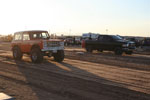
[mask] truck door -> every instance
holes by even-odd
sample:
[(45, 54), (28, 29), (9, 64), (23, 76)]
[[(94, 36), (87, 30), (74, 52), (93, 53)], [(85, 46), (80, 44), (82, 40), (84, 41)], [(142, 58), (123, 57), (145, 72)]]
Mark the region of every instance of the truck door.
[[(16, 33), (14, 37), (15, 43), (17, 45), (22, 49), (21, 46), (22, 48), (22, 33)], [(22, 50), (21, 49), (21, 51), (22, 51)]]
[(101, 38), (101, 45), (104, 51), (105, 50), (112, 50), (113, 46), (112, 43), (113, 45), (111, 36), (105, 35)]
[(25, 52), (30, 52), (31, 45), (30, 44), (30, 38), (29, 34), (25, 33), (23, 33), (23, 38), (22, 47), (22, 51)]
[(97, 50), (103, 50), (104, 49), (103, 40), (104, 36), (102, 35), (101, 34), (98, 38), (98, 40), (96, 44)]

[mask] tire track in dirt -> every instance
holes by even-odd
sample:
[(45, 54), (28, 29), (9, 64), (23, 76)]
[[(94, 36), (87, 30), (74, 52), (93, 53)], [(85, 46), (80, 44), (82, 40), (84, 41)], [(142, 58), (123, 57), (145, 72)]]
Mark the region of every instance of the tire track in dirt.
[[(115, 95), (116, 98), (116, 94), (111, 94), (111, 93), (116, 93), (117, 92), (117, 93), (121, 93), (123, 95), (124, 94), (124, 95), (128, 95), (126, 93), (124, 93), (124, 91), (120, 91), (120, 90), (118, 91), (116, 89), (113, 91), (111, 90), (111, 93), (108, 93), (106, 92), (106, 94), (111, 94), (111, 95)], [(38, 73), (40, 72), (45, 73), (45, 69), (44, 72), (42, 72), (42, 70), (40, 68)], [(93, 87), (94, 84), (99, 84), (99, 83), (96, 83), (92, 81), (93, 85), (91, 87)], [(48, 73), (42, 77), (44, 77), (48, 75), (48, 73), (53, 73), (48, 71)], [(36, 75), (33, 75), (33, 73), (32, 73), (32, 75), (29, 75), (31, 78), (32, 76), (36, 76)], [(57, 73), (58, 77), (62, 76), (62, 74), (58, 75), (58, 73)], [(81, 77), (78, 79), (79, 80), (81, 81), (82, 78)], [(76, 77), (72, 77), (69, 79), (76, 78)], [(44, 83), (47, 83), (47, 81), (43, 81)], [(54, 77), (53, 79), (56, 80), (56, 77)], [(28, 68), (26, 66), (24, 70)], [(91, 91), (95, 91), (92, 88)], [(61, 80), (61, 82), (66, 79)], [(23, 67), (22, 65), (20, 66), (22, 68)], [(70, 76), (66, 76), (66, 77), (70, 77)], [(61, 79), (61, 78), (57, 78), (57, 79)], [(37, 68), (36, 69), (33, 69), (35, 71)], [(88, 80), (88, 83), (89, 83), (89, 80)], [(56, 84), (58, 81), (56, 81)], [(78, 87), (75, 87), (75, 88), (78, 88)], [(46, 79), (48, 79), (47, 77)], [(107, 90), (106, 88), (105, 90)], [(109, 92), (110, 90), (108, 90)], [(43, 85), (46, 86), (46, 85)], [(77, 89), (80, 90), (80, 89)], [(31, 71), (31, 72), (33, 72)], [(80, 87), (81, 88), (81, 86)], [(85, 88), (84, 89), (85, 90)], [(83, 93), (83, 91), (82, 92)], [(135, 97), (137, 96), (137, 95)], [(24, 66), (25, 66), (25, 65)], [(22, 67), (21, 66), (22, 66)], [(30, 69), (31, 70), (31, 69)], [(47, 70), (47, 69), (46, 70)], [(27, 76), (26, 76), (27, 77)], [(34, 78), (33, 78), (34, 79)], [(52, 78), (51, 78), (52, 79)], [(39, 81), (39, 80), (38, 80)], [(84, 80), (85, 81), (85, 80)], [(73, 81), (74, 82), (74, 81)], [(76, 82), (75, 82), (76, 83)], [(84, 83), (84, 82), (83, 82)], [(35, 84), (35, 83), (34, 83)], [(74, 84), (74, 83), (73, 83)], [(54, 85), (54, 84), (53, 84)], [(81, 85), (81, 84), (80, 84)], [(88, 90), (89, 91), (89, 90)], [(97, 94), (97, 93), (96, 93)], [(119, 98), (119, 97), (118, 98)]]
[[(64, 80), (69, 79), (66, 81), (72, 80), (69, 89), (70, 87), (72, 88), (73, 86), (73, 89), (69, 91), (68, 89), (67, 93), (62, 86), (60, 90), (64, 90), (63, 93), (57, 93), (60, 95), (70, 95), (67, 97), (76, 97), (79, 99), (86, 97), (87, 97), (85, 92), (87, 92), (87, 94), (92, 94), (92, 96), (98, 96), (99, 92), (102, 95), (108, 96), (108, 95), (112, 98), (132, 100), (149, 100), (149, 95), (148, 95), (141, 93), (124, 89), (125, 88), (130, 88), (131, 90), (135, 90), (143, 92), (150, 94), (149, 93), (149, 84), (145, 84), (145, 83), (149, 83), (149, 72), (150, 68), (148, 66), (149, 63), (147, 58), (141, 59), (143, 58), (137, 57), (119, 57), (119, 58), (102, 55), (100, 55), (100, 58), (104, 58), (103, 59), (100, 63), (102, 63), (101, 65), (99, 64), (88, 62), (82, 63), (81, 61), (77, 60), (72, 61), (74, 60), (65, 59), (64, 64), (59, 64), (55, 62), (51, 61), (50, 62), (52, 64), (48, 64), (49, 62), (43, 63), (39, 65), (36, 65), (24, 60), (25, 62), (26, 63), (21, 62), (17, 62), (17, 67), (18, 66), (22, 66), (22, 68), (18, 68), (24, 70), (31, 69), (26, 72), (31, 72), (37, 70), (36, 75), (35, 73), (34, 75), (33, 73), (29, 75), (25, 74), (24, 77), (32, 77), (32, 79), (36, 79), (38, 75), (37, 73), (39, 73), (45, 75), (38, 76), (41, 77), (47, 77), (46, 80), (42, 80), (42, 83), (38, 85), (37, 87), (41, 85), (42, 84), (45, 86), (49, 86), (48, 84), (49, 82), (54, 86), (59, 86), (60, 84), (54, 85), (59, 82), (59, 83), (64, 82), (63, 85), (69, 83), (64, 81)], [(50, 77), (51, 80), (52, 79), (56, 81), (46, 81), (49, 79), (48, 75), (50, 75), (48, 73), (54, 73), (58, 75), (59, 76)], [(2, 62), (9, 64), (15, 65), (16, 64), (13, 60), (9, 62), (7, 58)], [(128, 63), (126, 68), (119, 65), (123, 62), (124, 62)], [(3, 71), (5, 72), (10, 74), (10, 73), (15, 74), (15, 71), (9, 71), (10, 69)], [(79, 59), (77, 58), (71, 58), (75, 56), (70, 55), (69, 57), (67, 54), (67, 58), (75, 59)], [(9, 54), (8, 54), (6, 56), (10, 61), (11, 57)], [(38, 78), (37, 81), (32, 83), (36, 86), (36, 85), (39, 80)], [(102, 61), (106, 59), (108, 59), (106, 60), (111, 62), (107, 64), (106, 61), (102, 62)], [(137, 63), (141, 65), (136, 65), (135, 62), (139, 61), (140, 59), (141, 61)], [(128, 60), (128, 58), (135, 58), (135, 60)], [(62, 74), (62, 81), (58, 80), (59, 79)], [(79, 92), (84, 94), (83, 95), (78, 93), (81, 89), (83, 91)], [(114, 64), (114, 59), (115, 61), (116, 59), (115, 63), (120, 62), (119, 64)], [(92, 86), (87, 88), (85, 85), (85, 82), (87, 86)], [(72, 93), (72, 90), (77, 91), (74, 93)], [(47, 88), (44, 89), (43, 86), (40, 88), (46, 90)], [(75, 78), (77, 78), (77, 82), (75, 82)], [(54, 89), (54, 91), (57, 90), (56, 93), (59, 89)], [(16, 73), (16, 76), (21, 75)], [(109, 80), (114, 81), (116, 82), (110, 82)], [(69, 66), (74, 66), (76, 67), (67, 67)], [(45, 74), (45, 70), (48, 74)], [(123, 83), (126, 86), (122, 86)], [(110, 85), (114, 85), (116, 87), (114, 87)], [(106, 88), (107, 85), (110, 88)], [(92, 89), (96, 87), (96, 90)], [(76, 84), (80, 87), (75, 86)], [(119, 87), (124, 87), (123, 89)], [(105, 92), (103, 92), (99, 91), (101, 90)], [(140, 87), (140, 89), (138, 90), (137, 89)], [(145, 64), (141, 63), (145, 62)], [(83, 71), (79, 71), (79, 69), (81, 70)], [(101, 86), (103, 87), (99, 87), (99, 85)], [(94, 94), (90, 93), (93, 92)], [(11, 77), (11, 75), (10, 76), (7, 77)], [(70, 79), (67, 78), (70, 77)], [(49, 88), (48, 91), (50, 91)], [(110, 66), (113, 65), (115, 66)], [(53, 68), (48, 68), (51, 67)], [(117, 82), (119, 83), (114, 83)], [(86, 87), (87, 89), (84, 88)], [(130, 93), (125, 93), (128, 92)]]
[[(98, 70), (95, 70), (95, 72), (92, 68), (88, 67), (88, 69), (88, 70), (91, 70), (96, 74), (100, 74), (99, 76), (107, 79), (111, 81), (114, 81), (119, 83), (117, 84), (122, 84), (120, 83), (125, 84), (120, 86), (124, 86), (123, 87), (127, 85), (128, 86), (132, 86), (130, 87), (134, 88), (139, 90), (137, 91), (142, 90), (142, 92), (148, 92), (149, 94), (149, 82), (146, 78), (146, 80), (142, 78), (136, 79), (139, 77), (135, 78), (134, 75), (132, 78), (128, 73), (124, 73), (124, 71), (125, 70), (121, 71), (121, 69), (118, 70), (120, 71), (114, 72), (111, 70), (107, 70), (103, 68), (102, 70), (102, 68)], [(80, 73), (75, 71), (74, 69), (76, 75), (77, 74), (86, 76), (87, 77), (91, 77), (88, 75), (83, 75), (85, 74), (87, 73), (85, 73), (80, 72)], [(85, 68), (86, 66), (84, 66), (81, 64), (82, 65), (77, 65), (81, 67), (79, 68), (83, 68), (85, 69), (84, 70), (87, 70), (87, 69), (86, 69)], [(42, 64), (43, 67), (43, 65), (47, 66), (46, 64)], [(39, 69), (40, 66), (37, 65)], [(124, 74), (128, 74), (129, 75), (124, 75)], [(45, 69), (47, 68), (49, 67), (45, 67)], [(108, 65), (107, 67), (105, 66), (103, 66), (106, 67), (107, 69)], [(43, 70), (43, 69), (44, 68), (40, 69)], [(123, 72), (123, 73), (119, 73), (121, 72)], [(114, 65), (113, 67), (115, 67)], [(134, 71), (133, 73), (135, 73)], [(79, 74), (81, 73), (83, 74)], [(93, 78), (95, 78), (94, 76)], [(146, 84), (147, 82), (147, 86)], [(68, 63), (68, 60), (67, 61)], [(149, 77), (149, 74), (148, 75)]]
[[(77, 66), (79, 67), (77, 68), (84, 68), (84, 70), (91, 70), (95, 73), (97, 74), (101, 74), (99, 76), (103, 77), (102, 76), (112, 81), (116, 81), (120, 83), (122, 83), (128, 85), (135, 86), (141, 88), (149, 88), (149, 85), (148, 87), (149, 83), (147, 86), (143, 85), (145, 86), (142, 85), (144, 81), (144, 83), (148, 83), (150, 82), (146, 79), (149, 79), (149, 77), (145, 79), (146, 78), (142, 78), (134, 77), (135, 75), (133, 74), (137, 74), (135, 72), (131, 73), (131, 75), (128, 73), (124, 72), (124, 69), (122, 72), (120, 68), (118, 72), (118, 69), (116, 72), (111, 69), (113, 69), (112, 66), (110, 71), (107, 65), (107, 68), (105, 65), (104, 67), (106, 68), (102, 68), (98, 70), (93, 70), (94, 68), (93, 69), (94, 65), (91, 69), (88, 65), (87, 69), (86, 66), (81, 64)], [(88, 74), (87, 76), (83, 74), (87, 74), (86, 73), (78, 72), (74, 70), (76, 75), (77, 74), (78, 74), (86, 76), (86, 77), (90, 77)], [(42, 64), (46, 66), (48, 65), (44, 64)], [(114, 68), (116, 67), (114, 66), (113, 66)], [(146, 75), (149, 76), (149, 74)], [(45, 68), (46, 70), (46, 67)]]
[[(119, 89), (116, 89), (116, 86), (115, 89), (109, 88), (110, 86), (107, 87), (107, 88), (104, 88), (106, 90), (102, 92), (103, 95), (110, 95), (111, 96), (111, 98), (116, 98), (117, 97), (117, 98), (122, 98), (122, 96), (125, 96), (128, 95), (128, 97), (125, 99), (124, 97), (124, 100), (129, 99), (130, 98), (131, 99), (131, 98), (134, 98), (136, 100), (138, 100), (137, 98), (139, 98), (139, 97), (137, 97), (137, 95), (134, 94), (132, 94), (132, 92), (130, 94), (128, 94), (126, 92), (124, 93), (124, 91), (120, 90), (120, 88)], [(94, 82), (91, 82), (91, 81), (86, 82), (87, 84), (86, 85), (88, 84), (88, 85), (91, 85), (91, 87), (88, 88), (86, 87), (86, 88), (82, 88), (83, 89), (85, 90), (86, 89), (86, 91), (90, 91), (91, 92), (91, 91), (94, 92), (94, 94), (97, 94), (97, 96), (98, 96), (97, 92), (99, 93), (102, 90), (100, 89), (100, 91), (99, 91), (99, 89), (97, 90), (97, 89), (95, 90), (95, 88), (93, 88), (93, 85), (94, 87), (99, 88), (99, 85), (101, 85), (101, 84), (98, 84)], [(47, 90), (47, 88), (45, 88), (43, 86), (42, 87), (34, 83), (34, 84), (31, 83), (28, 83), (29, 85), (32, 85), (37, 87), (41, 89), (43, 89), (49, 91), (49, 92), (57, 93), (58, 91), (55, 91), (55, 89), (54, 90), (51, 90), (51, 89), (50, 90), (49, 89)], [(83, 93), (85, 92), (80, 90), (81, 89), (81, 87), (85, 87), (84, 85), (80, 84), (81, 86), (78, 85), (78, 87), (74, 87), (77, 88), (78, 91), (81, 91)], [(84, 84), (85, 80), (80, 80), (81, 83), (82, 83), (82, 81), (83, 81)], [(142, 97), (145, 98), (145, 100), (146, 100), (147, 97), (146, 96)], [(73, 83), (72, 84), (74, 84), (74, 82), (77, 83), (79, 82), (73, 81)], [(75, 95), (80, 100), (79, 96)], [(84, 97), (81, 97), (82, 99), (81, 100), (83, 100)], [(69, 95), (69, 92), (67, 92), (68, 94), (67, 95)], [(74, 95), (74, 94), (70, 94), (70, 95)], [(59, 75), (59, 78), (61, 75)], [(71, 77), (71, 80), (72, 80), (72, 77)], [(8, 78), (10, 80), (11, 78)], [(20, 82), (17, 80), (17, 82)], [(101, 89), (103, 86), (102, 87), (100, 86)], [(64, 93), (66, 93), (65, 90)], [(66, 95), (66, 94), (63, 94), (63, 95)], [(140, 96), (140, 98), (143, 98)], [(24, 83), (21, 82), (22, 84)], [(14, 81), (14, 79), (12, 79)], [(80, 87), (80, 89), (78, 89)], [(120, 94), (119, 96), (118, 94)], [(89, 98), (86, 98), (89, 99)], [(98, 99), (95, 99), (98, 100)], [(138, 99), (141, 100), (141, 99)], [(44, 85), (45, 86), (45, 84)], [(53, 85), (53, 86), (55, 86)], [(63, 90), (61, 89), (61, 90)], [(91, 89), (89, 90), (89, 89)], [(56, 78), (56, 77), (55, 77)], [(69, 80), (70, 80), (70, 79)], [(15, 80), (16, 81), (16, 80)], [(58, 82), (58, 81), (57, 81)], [(45, 83), (45, 82), (44, 82)], [(96, 84), (97, 84), (97, 85)], [(114, 88), (114, 87), (113, 87)], [(94, 89), (94, 90), (93, 90)], [(95, 92), (96, 92), (96, 93)], [(58, 93), (59, 94), (59, 93)], [(89, 93), (88, 93), (89, 94)], [(72, 97), (72, 96), (71, 96)], [(135, 98), (136, 98), (136, 99)], [(90, 99), (91, 100), (91, 99)], [(133, 99), (132, 99), (133, 100)], [(148, 100), (148, 99), (147, 100)]]

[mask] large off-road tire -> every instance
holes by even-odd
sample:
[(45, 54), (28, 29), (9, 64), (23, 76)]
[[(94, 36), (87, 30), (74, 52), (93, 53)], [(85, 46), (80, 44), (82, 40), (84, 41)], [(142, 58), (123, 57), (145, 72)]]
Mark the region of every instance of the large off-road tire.
[(53, 54), (54, 60), (58, 62), (62, 62), (64, 59), (65, 55), (64, 54), (64, 50), (58, 50), (60, 51), (56, 51), (58, 52)]
[(18, 47), (14, 47), (13, 50), (13, 58), (16, 60), (21, 60), (23, 55), (20, 48)]
[(86, 51), (92, 53), (93, 51), (92, 47), (88, 46), (87, 48), (86, 46)]
[(99, 52), (103, 52), (103, 50), (101, 49), (96, 50)]
[(115, 54), (118, 55), (122, 55), (123, 53), (122, 49), (120, 48), (116, 48), (115, 50)]
[(132, 55), (133, 51), (126, 51), (125, 53), (129, 55)]
[(31, 51), (31, 59), (33, 63), (41, 63), (43, 60), (43, 55), (40, 49), (38, 48), (33, 48)]

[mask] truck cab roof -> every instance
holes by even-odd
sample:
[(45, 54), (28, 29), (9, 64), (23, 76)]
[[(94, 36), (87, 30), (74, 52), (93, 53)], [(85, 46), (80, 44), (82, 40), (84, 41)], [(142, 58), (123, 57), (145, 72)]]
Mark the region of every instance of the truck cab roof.
[(28, 30), (26, 31), (21, 31), (15, 32), (15, 34), (18, 33), (30, 33), (39, 32), (43, 32), (48, 33), (48, 31), (44, 30)]

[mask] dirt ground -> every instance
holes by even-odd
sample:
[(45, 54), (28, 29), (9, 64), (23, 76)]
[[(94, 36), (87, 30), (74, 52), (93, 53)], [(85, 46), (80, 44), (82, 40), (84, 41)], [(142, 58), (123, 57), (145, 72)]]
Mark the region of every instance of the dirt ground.
[(87, 53), (82, 49), (78, 47), (66, 47), (65, 52), (65, 58), (64, 62), (60, 63), (55, 62), (52, 58), (45, 57), (43, 63), (39, 64), (33, 64), (31, 61), (29, 56), (25, 55), (22, 61), (14, 61), (12, 57), (10, 45), (9, 43), (0, 43), (0, 91), (5, 93), (16, 98), (16, 100), (150, 100), (150, 55), (140, 54), (127, 55), (123, 54), (123, 56), (117, 56), (112, 53), (114, 52), (106, 52), (100, 53), (96, 52), (92, 53)]

